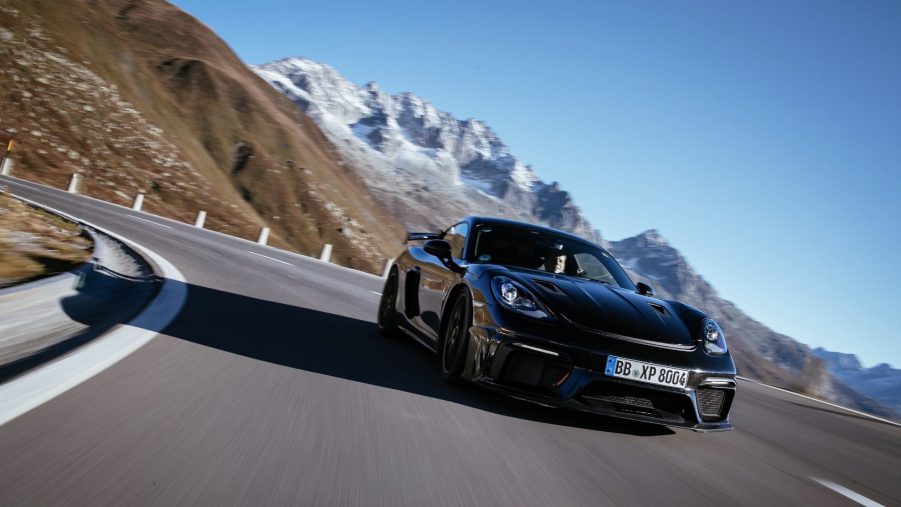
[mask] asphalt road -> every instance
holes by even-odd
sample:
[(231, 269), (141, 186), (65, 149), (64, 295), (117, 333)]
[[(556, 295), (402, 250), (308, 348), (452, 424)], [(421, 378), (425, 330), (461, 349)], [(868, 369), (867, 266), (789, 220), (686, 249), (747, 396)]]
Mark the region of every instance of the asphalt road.
[(88, 220), (155, 250), (185, 274), (189, 292), (184, 310), (157, 338), (100, 374), (0, 427), (0, 505), (250, 505), (661, 505), (854, 505), (839, 490), (886, 505), (901, 505), (901, 431), (898, 427), (748, 382), (741, 382), (733, 411), (734, 432), (704, 434), (552, 410), (465, 387), (450, 387), (441, 382), (435, 357), (411, 340), (380, 338), (374, 320), (381, 279), (64, 192), (4, 179), (16, 193)]

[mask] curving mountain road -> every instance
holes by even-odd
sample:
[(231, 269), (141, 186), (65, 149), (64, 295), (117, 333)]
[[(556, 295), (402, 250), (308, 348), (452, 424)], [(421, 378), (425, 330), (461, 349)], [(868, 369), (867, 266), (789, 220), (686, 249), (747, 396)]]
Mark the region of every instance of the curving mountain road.
[(2, 178), (13, 192), (87, 220), (153, 249), (178, 268), (186, 277), (187, 301), (180, 315), (148, 344), (92, 378), (0, 427), (0, 505), (280, 504), (323, 505), (645, 505), (776, 504), (840, 505), (871, 501), (887, 505), (901, 504), (901, 428), (774, 389), (742, 381), (733, 409), (733, 432), (704, 434), (551, 410), (469, 388), (447, 386), (441, 381), (435, 358), (412, 340), (382, 339), (373, 322), (382, 279), (21, 180)]

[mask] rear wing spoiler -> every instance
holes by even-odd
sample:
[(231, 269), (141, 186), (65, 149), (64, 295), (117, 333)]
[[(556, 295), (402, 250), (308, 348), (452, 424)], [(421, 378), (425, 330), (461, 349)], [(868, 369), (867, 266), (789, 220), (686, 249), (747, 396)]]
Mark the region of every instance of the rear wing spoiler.
[(440, 239), (442, 235), (441, 233), (427, 232), (408, 232), (405, 242), (414, 241), (430, 240), (435, 239)]

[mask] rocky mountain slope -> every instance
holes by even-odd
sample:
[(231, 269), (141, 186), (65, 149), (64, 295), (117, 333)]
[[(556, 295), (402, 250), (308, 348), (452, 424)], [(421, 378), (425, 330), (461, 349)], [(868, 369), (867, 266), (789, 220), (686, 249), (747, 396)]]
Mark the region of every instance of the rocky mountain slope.
[(724, 299), (691, 266), (685, 258), (654, 229), (623, 241), (606, 242), (559, 185), (544, 183), (530, 166), (519, 160), (488, 126), (477, 120), (459, 120), (412, 93), (387, 94), (372, 82), (359, 87), (328, 66), (305, 58), (288, 58), (251, 68), (306, 112), (322, 129), (382, 203), (407, 227), (434, 230), (446, 225), (447, 218), (482, 213), (542, 223), (600, 241), (630, 270), (633, 277), (651, 283), (662, 297), (680, 300), (706, 311), (719, 321), (728, 335), (741, 374), (811, 394), (883, 416), (895, 417), (892, 410), (852, 390), (847, 383), (829, 372), (823, 362), (810, 348), (761, 324)]
[(541, 181), (530, 166), (519, 160), (492, 130), (480, 120), (460, 120), (438, 109), (431, 103), (411, 93), (387, 94), (375, 83), (359, 86), (347, 80), (331, 67), (308, 59), (288, 58), (257, 67), (253, 70), (292, 100), (316, 122), (357, 170), (382, 203), (408, 227), (434, 230), (448, 226), (446, 218), (471, 214), (499, 215), (539, 222), (597, 239), (599, 235), (565, 191), (556, 184)]
[(306, 115), (246, 68), (222, 40), (195, 19), (163, 0), (107, 0), (100, 2), (77, 0), (5, 0), (0, 6), (0, 139), (16, 137), (13, 175), (60, 187), (76, 172), (84, 176), (82, 190), (85, 194), (128, 205), (136, 192), (146, 193), (145, 210), (189, 222), (200, 209), (208, 212), (207, 228), (255, 239), (260, 226), (272, 227), (272, 244), (316, 255), (324, 242), (333, 243), (335, 261), (379, 273), (386, 257), (394, 255), (402, 229), (375, 201), (367, 188), (355, 178), (332, 144)]
[(901, 413), (901, 370), (892, 367), (888, 364), (882, 363), (870, 368), (864, 368), (855, 355), (829, 351), (822, 348), (816, 348), (813, 352), (824, 361), (829, 372), (841, 379), (856, 391), (878, 402), (891, 408), (897, 413)]

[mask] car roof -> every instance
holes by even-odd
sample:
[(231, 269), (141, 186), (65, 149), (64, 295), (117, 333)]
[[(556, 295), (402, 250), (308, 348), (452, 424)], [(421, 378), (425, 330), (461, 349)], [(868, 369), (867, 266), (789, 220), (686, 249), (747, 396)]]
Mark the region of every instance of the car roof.
[(548, 227), (529, 223), (496, 217), (474, 216), (468, 216), (463, 221), (468, 222), (473, 228), (477, 225), (487, 225), (485, 224), (512, 226), (526, 228), (537, 231), (559, 235), (592, 244), (596, 243), (587, 239), (571, 233)]

